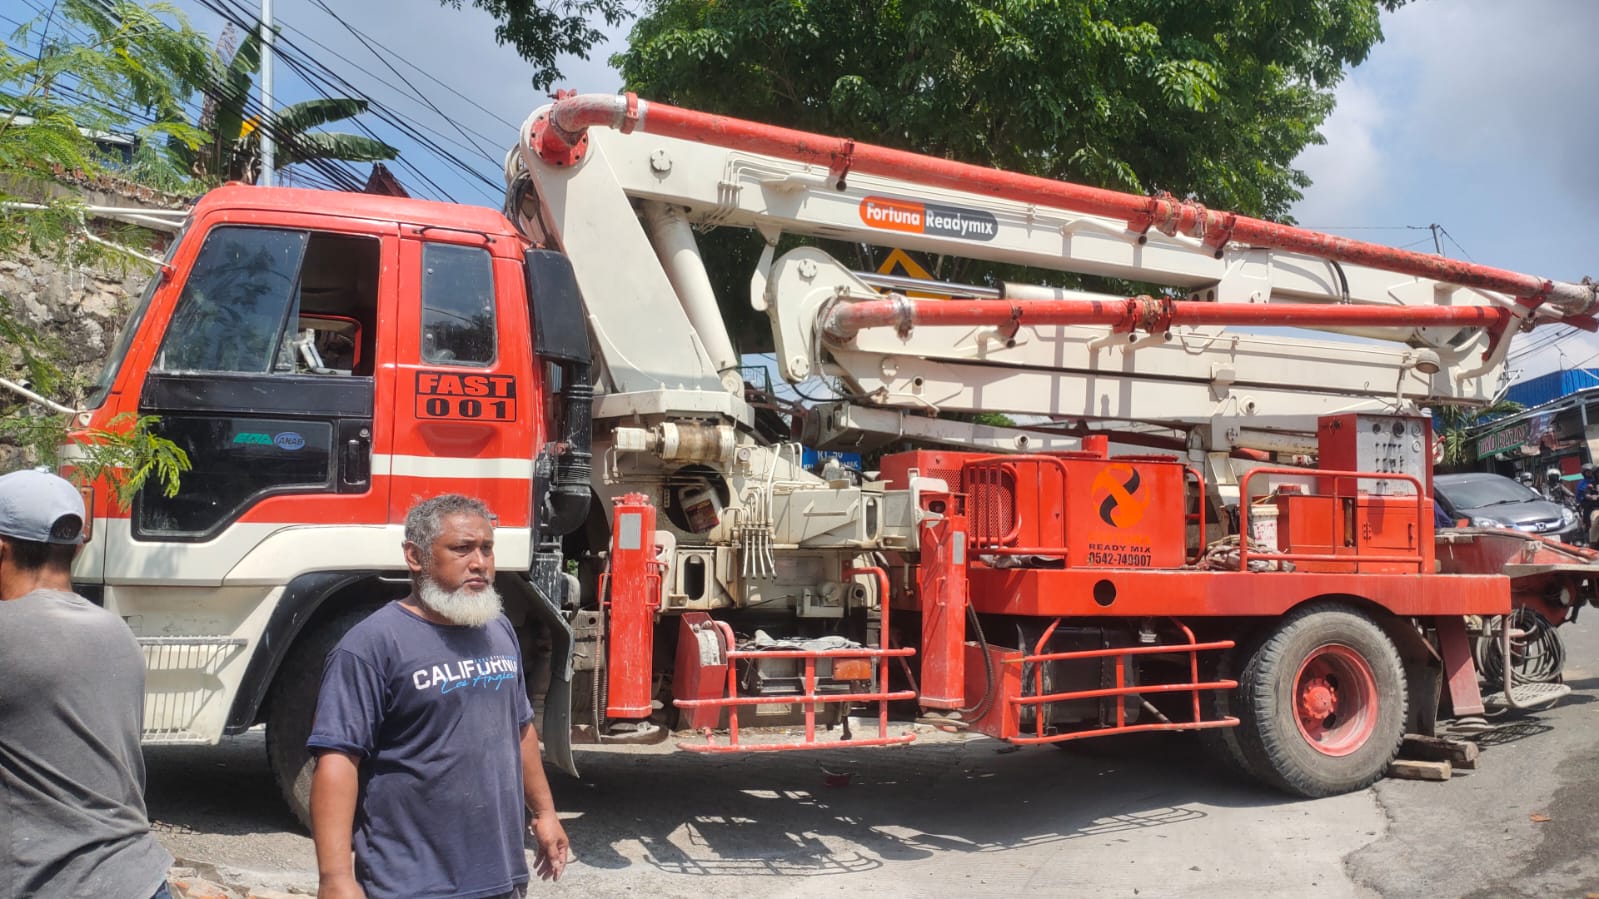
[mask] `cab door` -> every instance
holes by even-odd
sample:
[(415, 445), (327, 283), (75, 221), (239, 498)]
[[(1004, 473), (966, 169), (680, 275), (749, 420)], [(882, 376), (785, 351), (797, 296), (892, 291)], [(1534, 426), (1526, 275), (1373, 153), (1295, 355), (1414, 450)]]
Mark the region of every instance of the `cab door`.
[(394, 225), (278, 212), (257, 214), (234, 212), (224, 221), (197, 222), (204, 237), (188, 257), (174, 260), (183, 280), (150, 314), (168, 325), (125, 369), (128, 382), (116, 400), (141, 415), (158, 417), (156, 432), (183, 447), (192, 465), (175, 496), (166, 496), (152, 483), (136, 496), (126, 518), (106, 523), (128, 533), (106, 542), (106, 584), (217, 585), (267, 537), (287, 526), (385, 524), (387, 491), (373, 481), (372, 461), (392, 441), (392, 428), (374, 413), (392, 390), (392, 376), (378, 361), (388, 351), (394, 311), (397, 229)]
[(375, 460), (376, 469), (390, 478), (390, 519), (398, 523), (417, 500), (452, 491), (482, 499), (496, 516), (498, 528), (518, 530), (500, 534), (495, 556), (501, 569), (526, 566), (530, 555), (520, 532), (530, 528), (534, 456), (544, 440), (544, 405), (532, 366), (520, 247), (511, 237), (431, 228), (402, 234), (399, 265), (404, 274), (397, 340), (394, 418), (396, 429), (392, 455)]

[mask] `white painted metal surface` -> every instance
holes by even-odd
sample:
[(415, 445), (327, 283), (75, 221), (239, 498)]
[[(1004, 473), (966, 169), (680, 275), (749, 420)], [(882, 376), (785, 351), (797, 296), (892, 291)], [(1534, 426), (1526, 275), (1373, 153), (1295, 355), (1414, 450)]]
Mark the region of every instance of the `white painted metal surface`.
[[(1231, 245), (1219, 253), (1194, 239), (1131, 231), (1114, 220), (881, 177), (851, 174), (842, 190), (822, 168), (698, 142), (593, 127), (586, 158), (573, 166), (551, 168), (526, 151), (520, 157), (542, 196), (546, 221), (577, 267), (615, 390), (625, 393), (644, 382), (704, 385), (713, 366), (703, 352), (726, 334), (697, 331), (680, 308), (703, 308), (704, 297), (672, 297), (672, 284), (703, 284), (696, 254), (682, 253), (683, 221), (700, 228), (754, 228), (771, 247), (784, 232), (1072, 274), (1107, 276), (1163, 285), (1178, 297), (1202, 302), (1515, 307), (1510, 297), (1300, 254)], [(822, 373), (841, 377), (856, 404), (924, 412), (985, 410), (1055, 417), (1203, 424), (1218, 416), (1256, 419), (1261, 430), (1285, 427), (1288, 418), (1355, 410), (1410, 411), (1439, 402), (1486, 403), (1499, 391), (1505, 344), (1484, 360), (1489, 341), (1484, 331), (1459, 328), (1358, 328), (1328, 334), (1181, 326), (1159, 334), (1112, 334), (1106, 326), (1025, 327), (1012, 336), (974, 328), (869, 329), (844, 342), (827, 343), (817, 332), (816, 321), (830, 303), (881, 296), (820, 249), (805, 246), (770, 262), (751, 279), (756, 296), (721, 299), (723, 303), (748, 301), (771, 317), (780, 372), (793, 382)], [(673, 221), (672, 278), (653, 255), (635, 251), (643, 231), (635, 204)], [(953, 209), (940, 233), (883, 228), (898, 202)], [(598, 418), (624, 414), (703, 415), (705, 403), (679, 410), (657, 389), (649, 412), (609, 397), (599, 402)], [(999, 292), (1016, 300), (1059, 298), (1058, 288), (1006, 283)]]

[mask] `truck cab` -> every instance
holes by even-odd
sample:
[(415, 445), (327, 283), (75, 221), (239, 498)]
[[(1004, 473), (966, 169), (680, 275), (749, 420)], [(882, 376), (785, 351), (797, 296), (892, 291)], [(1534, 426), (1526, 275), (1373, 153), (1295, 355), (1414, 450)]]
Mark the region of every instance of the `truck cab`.
[(124, 509), (104, 482), (89, 497), (96, 535), (79, 561), (74, 578), (129, 623), (146, 651), (149, 670), (144, 739), (157, 743), (210, 742), (252, 727), (269, 714), (271, 689), (298, 639), (353, 609), (366, 610), (407, 590), (401, 540), (405, 512), (419, 498), (453, 491), (481, 497), (495, 513), (497, 561), (502, 571), (530, 570), (535, 457), (550, 427), (543, 368), (534, 355), (528, 298), (527, 244), (493, 211), (407, 199), (231, 185), (204, 197), (137, 305), (77, 425), (85, 431), (122, 427), (130, 414), (157, 418), (154, 430), (186, 451), (193, 467), (170, 497), (152, 482)]

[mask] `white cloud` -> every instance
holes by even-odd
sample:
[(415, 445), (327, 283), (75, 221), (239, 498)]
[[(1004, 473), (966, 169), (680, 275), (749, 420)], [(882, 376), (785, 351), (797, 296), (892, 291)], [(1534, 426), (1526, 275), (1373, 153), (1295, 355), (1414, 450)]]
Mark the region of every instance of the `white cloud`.
[[(1599, 87), (1599, 54), (1592, 53), (1592, 36), (1599, 32), (1599, 3), (1528, 0), (1513, 4), (1487, 0), (1417, 1), (1384, 18), (1386, 38), (1337, 90), (1338, 107), (1323, 128), (1328, 144), (1304, 152), (1297, 162), (1316, 181), (1294, 212), (1306, 224), (1380, 226), (1442, 224), (1457, 243), (1445, 243), (1447, 253), (1567, 281), (1599, 271), (1593, 252), (1599, 241), (1592, 205), (1599, 196), (1599, 116), (1595, 116), (1593, 94)], [(1398, 245), (1416, 240), (1414, 232), (1399, 231), (1362, 235)]]
[(1296, 165), (1312, 176), (1314, 185), (1294, 211), (1300, 221), (1320, 226), (1362, 221), (1364, 212), (1384, 189), (1388, 170), (1377, 140), (1387, 126), (1385, 109), (1377, 94), (1360, 79), (1352, 79), (1339, 88), (1337, 106), (1322, 128), (1327, 143), (1306, 149), (1296, 161)]
[[(1316, 180), (1294, 213), (1308, 225), (1369, 227), (1440, 224), (1447, 230), (1446, 254), (1569, 281), (1599, 272), (1595, 201), (1599, 199), (1599, 116), (1594, 115), (1594, 93), (1599, 90), (1599, 55), (1592, 51), (1593, 36), (1599, 33), (1599, 3), (1540, 0), (1506, 3), (1495, 0), (1415, 0), (1383, 19), (1386, 38), (1337, 90), (1338, 107), (1323, 128), (1328, 145), (1307, 150), (1296, 163)], [(1526, 348), (1514, 363), (1524, 378), (1556, 369), (1599, 365), (1599, 338), (1583, 333), (1551, 343), (1542, 328), (1533, 335), (1518, 335), (1515, 346)], [(1421, 239), (1423, 251), (1433, 249), (1425, 231), (1349, 232), (1352, 236), (1400, 246)]]
[(1412, 139), (1425, 140), (1436, 155), (1472, 168), (1519, 181), (1543, 177), (1558, 183), (1585, 183), (1595, 187), (1593, 157), (1599, 138), (1599, 118), (1593, 116), (1593, 90), (1599, 86), (1599, 55), (1593, 52), (1593, 38), (1599, 31), (1599, 4), (1532, 0), (1515, 4), (1472, 0), (1450, 4), (1424, 3), (1402, 10), (1390, 19), (1390, 41), (1414, 60), (1413, 100), (1406, 132)]

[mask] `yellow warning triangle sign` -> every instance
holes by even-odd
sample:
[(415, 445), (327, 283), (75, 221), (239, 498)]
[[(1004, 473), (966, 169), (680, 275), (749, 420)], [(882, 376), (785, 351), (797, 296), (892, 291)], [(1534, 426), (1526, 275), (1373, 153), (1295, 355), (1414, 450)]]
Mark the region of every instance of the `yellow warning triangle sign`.
[[(901, 249), (893, 248), (877, 269), (879, 274), (891, 275), (921, 280), (935, 280), (928, 269), (909, 253)], [(906, 295), (912, 297), (938, 299), (941, 295), (937, 294), (907, 291)]]

